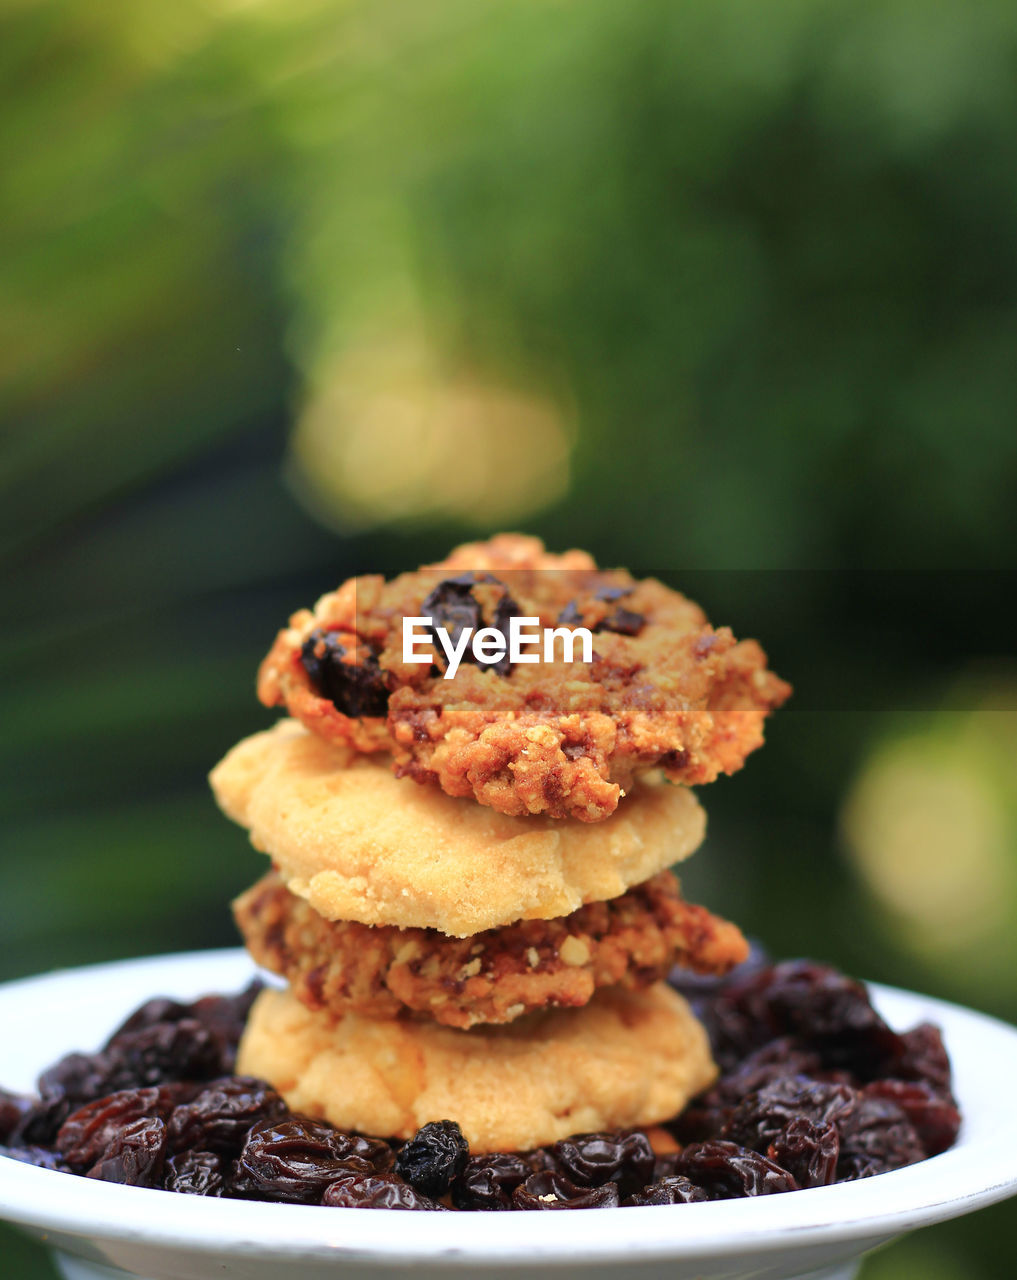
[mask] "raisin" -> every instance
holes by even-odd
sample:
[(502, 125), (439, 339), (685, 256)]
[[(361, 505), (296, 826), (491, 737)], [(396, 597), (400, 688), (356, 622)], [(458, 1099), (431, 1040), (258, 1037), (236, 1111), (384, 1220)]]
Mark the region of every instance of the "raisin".
[(658, 1179), (632, 1196), (629, 1202), (633, 1206), (642, 1205), (684, 1204), (707, 1201), (710, 1197), (700, 1187), (696, 1186), (685, 1177), (679, 1176), (669, 1176)]
[(512, 1198), (514, 1208), (521, 1210), (550, 1210), (618, 1207), (620, 1199), (617, 1183), (608, 1182), (599, 1187), (582, 1187), (572, 1183), (563, 1173), (545, 1170), (531, 1174), (514, 1192)]
[(216, 1152), (230, 1157), (238, 1154), (248, 1132), (259, 1122), (279, 1118), (287, 1109), (280, 1095), (264, 1082), (248, 1077), (227, 1077), (212, 1082), (189, 1100), (176, 1107), (168, 1119), (167, 1129), (170, 1149), (175, 1152), (190, 1148)]
[(325, 1189), (321, 1202), (327, 1206), (351, 1208), (415, 1210), (422, 1211), (445, 1211), (446, 1207), (416, 1190), (396, 1175), (389, 1173), (370, 1172), (366, 1173), (351, 1173), (336, 1180)]
[(598, 631), (608, 631), (628, 636), (637, 636), (645, 624), (645, 616), (638, 612), (619, 606), (614, 612), (603, 619), (594, 630)]
[(653, 1182), (676, 1176), (676, 1166), (681, 1150), (656, 1155), (652, 1177)]
[(176, 1023), (189, 1019), (196, 1021), (208, 1030), (219, 1044), (221, 1055), (219, 1075), (232, 1072), (236, 1048), (254, 1000), (265, 984), (255, 979), (242, 991), (233, 995), (208, 995), (188, 1004), (166, 997), (157, 997), (145, 1003), (132, 1013), (111, 1036), (104, 1047), (106, 1051), (138, 1032), (147, 1030), (159, 1024)]
[(120, 1087), (115, 1081), (119, 1065), (114, 1056), (102, 1052), (94, 1054), (71, 1053), (62, 1058), (41, 1074), (37, 1082), (42, 1103), (67, 1103), (57, 1127), (70, 1111), (87, 1102), (109, 1095)]
[(459, 1210), (506, 1211), (512, 1208), (512, 1194), (534, 1171), (522, 1157), (513, 1153), (494, 1153), (471, 1157), (452, 1187), (452, 1202)]
[(190, 1014), (188, 1006), (168, 997), (154, 997), (138, 1007), (111, 1035), (106, 1043), (106, 1047), (121, 1036), (143, 1030), (159, 1023), (179, 1021)]
[(711, 1090), (690, 1103), (667, 1127), (681, 1145), (708, 1140), (719, 1136), (729, 1122), (734, 1110), (733, 1106), (722, 1101), (715, 1090)]
[(33, 1099), (0, 1089), (0, 1144), (5, 1143), (19, 1128), (33, 1109), (34, 1104)]
[[(772, 966), (769, 954), (757, 940), (750, 940), (750, 952), (748, 958), (726, 975), (701, 974), (680, 965), (675, 965), (668, 974), (667, 982), (687, 998), (697, 1013), (701, 1015), (707, 1012), (714, 1001), (722, 1002), (727, 989), (738, 985), (754, 974)], [(680, 768), (687, 764), (687, 759), (671, 759), (667, 767)], [(687, 757), (687, 751), (670, 755)]]
[[(639, 634), (645, 624), (645, 615), (619, 605), (615, 610), (606, 614), (592, 626), (591, 630), (595, 633), (606, 631), (631, 636)], [(635, 586), (605, 586), (593, 592), (593, 600), (611, 604), (631, 594)], [(570, 600), (560, 612), (557, 619), (557, 625), (573, 627), (583, 624), (583, 613), (577, 600)]]
[[(489, 583), (501, 587), (503, 592), (494, 609), (490, 625), (506, 635), (510, 618), (519, 616), (519, 608), (500, 580), (490, 574), (477, 574), (472, 572), (442, 581), (430, 592), (421, 605), (421, 616), (430, 619), (433, 626), (445, 629), (452, 644), (457, 645), (465, 627), (472, 628), (474, 633), (485, 625), (481, 603), (474, 594), (473, 587), (478, 584)], [(508, 674), (511, 669), (511, 662), (507, 652), (501, 658), (490, 662), (475, 658), (471, 649), (467, 649), (462, 658), (463, 662), (475, 662), (482, 669), (491, 669), (502, 675)]]
[(718, 1080), (712, 1092), (719, 1104), (735, 1104), (773, 1083), (797, 1076), (814, 1077), (821, 1069), (820, 1055), (814, 1050), (806, 1049), (797, 1038), (783, 1037), (773, 1041), (750, 1054), (732, 1070)]
[(956, 1140), (961, 1124), (960, 1112), (952, 1100), (945, 1099), (931, 1084), (921, 1081), (882, 1080), (866, 1085), (862, 1092), (864, 1097), (882, 1099), (896, 1104), (912, 1124), (927, 1155), (936, 1155), (952, 1146)]
[(769, 1040), (788, 1035), (798, 1037), (808, 1047), (819, 1052), (824, 1069), (847, 1070), (862, 1079), (871, 1079), (902, 1053), (901, 1040), (873, 1008), (864, 985), (827, 967), (803, 961), (790, 961), (771, 967), (727, 987), (707, 1012), (709, 1028), (724, 1070)]
[(297, 1115), (274, 1121), (261, 1122), (248, 1133), (234, 1171), (231, 1191), (239, 1197), (298, 1203), (319, 1203), (325, 1188), (347, 1172), (371, 1173), (383, 1168), (390, 1158), (390, 1149), (386, 1143), (337, 1130), (325, 1122)]
[(244, 1029), (253, 1003), (264, 987), (264, 983), (256, 979), (239, 992), (232, 995), (211, 995), (200, 998), (188, 1007), (189, 1016), (198, 1021), (221, 1040), (224, 1054), (222, 1068), (222, 1075), (232, 1074), (237, 1046)]
[(883, 1099), (862, 1096), (854, 1110), (840, 1121), (841, 1147), (837, 1171), (838, 1181), (852, 1181), (909, 1165), (923, 1159), (925, 1155), (918, 1134), (902, 1109), (894, 1103)]
[[(375, 650), (348, 634), (349, 648), (341, 642), (337, 633), (318, 629), (311, 633), (301, 648), (301, 662), (314, 688), (333, 703), (340, 712), (351, 717), (383, 717), (387, 714), (389, 690)], [(348, 656), (357, 660), (342, 661)]]
[(766, 1153), (767, 1157), (790, 1173), (800, 1188), (830, 1185), (836, 1180), (840, 1143), (839, 1130), (834, 1122), (816, 1123), (804, 1116), (798, 1116), (788, 1123), (769, 1146)]
[(900, 1036), (902, 1052), (892, 1065), (892, 1077), (896, 1079), (925, 1083), (945, 1098), (952, 1098), (951, 1064), (939, 1028), (929, 1023), (922, 1023)]
[(136, 1121), (155, 1116), (164, 1120), (174, 1106), (174, 1092), (172, 1086), (121, 1091), (90, 1103), (72, 1113), (60, 1128), (54, 1146), (71, 1168), (85, 1170), (97, 1163), (122, 1129)]
[(23, 1163), (51, 1170), (67, 1172), (67, 1167), (61, 1159), (58, 1154), (41, 1146), (32, 1145), (24, 1146), (8, 1146), (0, 1145), (0, 1157), (5, 1157)]
[(34, 1101), (23, 1117), (20, 1123), (7, 1139), (11, 1146), (51, 1146), (60, 1127), (75, 1105), (68, 1098), (51, 1098)]
[(159, 1117), (145, 1117), (128, 1124), (119, 1131), (98, 1160), (88, 1171), (86, 1177), (126, 1185), (154, 1187), (161, 1183), (166, 1153), (166, 1131), (164, 1122)]
[(217, 1198), (222, 1196), (225, 1190), (226, 1174), (223, 1158), (215, 1152), (190, 1150), (173, 1155), (166, 1160), (163, 1185), (166, 1190), (183, 1194)]
[(794, 1119), (804, 1118), (821, 1127), (839, 1122), (855, 1110), (858, 1100), (858, 1094), (847, 1086), (821, 1083), (798, 1077), (775, 1081), (763, 1089), (747, 1097), (735, 1110), (722, 1135), (724, 1139), (763, 1153)]
[(396, 1171), (417, 1190), (432, 1197), (439, 1197), (447, 1192), (453, 1181), (463, 1173), (469, 1158), (469, 1146), (458, 1125), (450, 1119), (424, 1124), (400, 1150), (396, 1158)]
[(532, 1150), (524, 1154), (523, 1158), (530, 1167), (530, 1172), (560, 1171), (558, 1163), (550, 1149), (542, 1147)]
[(618, 1183), (620, 1195), (624, 1198), (644, 1186), (653, 1176), (655, 1157), (648, 1139), (643, 1132), (624, 1133), (596, 1133), (574, 1136), (555, 1143), (551, 1150), (560, 1168), (571, 1181), (582, 1186), (598, 1187), (608, 1182)]
[(222, 1039), (195, 1018), (187, 1017), (178, 1021), (156, 1023), (137, 1031), (119, 1034), (112, 1039), (102, 1054), (113, 1062), (113, 1080), (117, 1089), (144, 1087), (172, 1081), (203, 1081), (223, 1075)]
[(703, 1189), (712, 1200), (759, 1196), (797, 1190), (797, 1184), (791, 1174), (763, 1155), (728, 1141), (713, 1140), (685, 1147), (676, 1165), (678, 1174)]

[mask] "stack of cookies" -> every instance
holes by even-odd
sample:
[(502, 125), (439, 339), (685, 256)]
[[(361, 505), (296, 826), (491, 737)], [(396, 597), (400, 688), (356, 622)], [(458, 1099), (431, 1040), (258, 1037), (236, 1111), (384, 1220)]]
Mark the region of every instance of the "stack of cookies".
[[(536, 539), (504, 535), (456, 549), (444, 562), (393, 579), (356, 578), (290, 619), (261, 667), (259, 696), (291, 717), (237, 745), (211, 774), (217, 801), (272, 861), (272, 869), (234, 904), (237, 921), (254, 960), (286, 980), (258, 997), (241, 1045), (238, 1070), (270, 1080), (293, 1108), (364, 1133), (406, 1140), (427, 1121), (456, 1120), (475, 1152), (527, 1150), (579, 1132), (653, 1126), (675, 1116), (716, 1074), (704, 1030), (665, 978), (674, 965), (723, 975), (748, 951), (737, 927), (684, 900), (671, 868), (702, 841), (706, 819), (690, 787), (734, 770), (762, 740), (762, 720), (789, 694), (757, 645), (710, 626), (697, 606), (654, 580), (634, 581), (625, 571), (602, 571), (582, 552), (551, 556)], [(468, 651), (451, 679), (444, 645), (405, 652), (403, 619), (426, 619), (457, 643), (467, 629), (504, 629), (513, 617), (549, 627), (585, 628), (593, 637), (592, 653), (536, 662)]]

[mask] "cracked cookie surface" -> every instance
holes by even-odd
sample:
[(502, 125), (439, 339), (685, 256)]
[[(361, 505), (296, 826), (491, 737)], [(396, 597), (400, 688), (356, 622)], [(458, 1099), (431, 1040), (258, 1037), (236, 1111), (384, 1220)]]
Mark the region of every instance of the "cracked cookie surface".
[[(654, 579), (636, 580), (624, 570), (602, 570), (581, 550), (553, 556), (534, 538), (508, 534), (457, 548), (442, 562), (386, 581), (377, 575), (352, 579), (320, 599), (313, 610), (298, 611), (279, 634), (259, 673), (258, 695), (267, 706), (284, 706), (316, 734), (362, 752), (391, 751), (396, 772), (511, 815), (544, 814), (596, 822), (608, 817), (640, 771), (659, 766), (671, 780), (693, 786), (736, 771), (763, 740), (763, 720), (790, 694), (790, 687), (766, 668), (766, 655), (755, 640), (736, 641), (728, 627), (713, 628), (698, 605)], [(592, 661), (529, 663), (464, 661), (452, 679), (444, 679), (446, 661), (440, 646), (432, 646), (432, 664), (403, 662), (403, 617), (429, 617), (455, 637), (460, 626), (500, 628), (514, 615), (538, 618), (542, 627), (585, 627), (593, 633)]]

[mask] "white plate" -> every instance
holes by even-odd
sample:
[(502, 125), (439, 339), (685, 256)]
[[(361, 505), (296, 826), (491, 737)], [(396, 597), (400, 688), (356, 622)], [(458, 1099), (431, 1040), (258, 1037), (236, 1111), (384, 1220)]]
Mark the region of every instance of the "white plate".
[[(899, 1233), (973, 1211), (1017, 1192), (1017, 1111), (1012, 1096), (1017, 1073), (1017, 1030), (988, 1017), (922, 996), (876, 986), (873, 999), (889, 1022), (901, 1030), (927, 1018), (943, 1027), (965, 1122), (957, 1147), (919, 1165), (858, 1182), (776, 1196), (692, 1205), (523, 1214), (436, 1214), (336, 1209), (205, 1199), (107, 1184), (27, 1166), (0, 1157), (0, 1214), (62, 1251), (65, 1275), (82, 1278), (111, 1274), (98, 1264), (158, 1280), (197, 1280), (222, 1275), (248, 1280), (352, 1280), (411, 1272), (416, 1280), (458, 1280), (471, 1273), (493, 1278), (553, 1270), (556, 1276), (603, 1271), (613, 1277), (762, 1279), (811, 1275), (848, 1276), (860, 1254)], [(0, 1086), (29, 1091), (38, 1071), (70, 1049), (92, 1050), (136, 1006), (157, 993), (187, 999), (212, 991), (237, 991), (254, 972), (247, 954), (239, 949), (168, 956), (61, 972), (0, 987)]]

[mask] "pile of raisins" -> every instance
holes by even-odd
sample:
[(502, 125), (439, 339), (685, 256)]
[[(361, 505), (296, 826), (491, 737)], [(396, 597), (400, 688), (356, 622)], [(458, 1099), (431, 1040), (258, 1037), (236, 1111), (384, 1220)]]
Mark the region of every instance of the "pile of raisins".
[(427, 1124), (403, 1144), (340, 1130), (325, 1121), (292, 1112), (265, 1082), (233, 1074), (237, 1045), (257, 986), (231, 997), (211, 996), (186, 1005), (165, 998), (148, 1001), (95, 1054), (69, 1054), (40, 1075), (37, 1098), (0, 1092), (0, 1155), (42, 1167), (121, 1184), (160, 1188), (184, 1194), (342, 1207), (489, 1211), (566, 1209), (690, 1203), (779, 1193), (862, 1178), (909, 1165), (947, 1149), (955, 1141), (961, 1121), (951, 1090), (950, 1064), (938, 1029), (927, 1023), (899, 1035), (873, 1009), (864, 986), (829, 968), (800, 960), (769, 966), (755, 960), (725, 981), (690, 979), (678, 971), (673, 980), (689, 996), (709, 1031), (721, 1073), (717, 1082), (668, 1125), (676, 1150), (656, 1155), (645, 1132), (579, 1134), (532, 1152), (473, 1155), (457, 1124), (447, 1120)]

